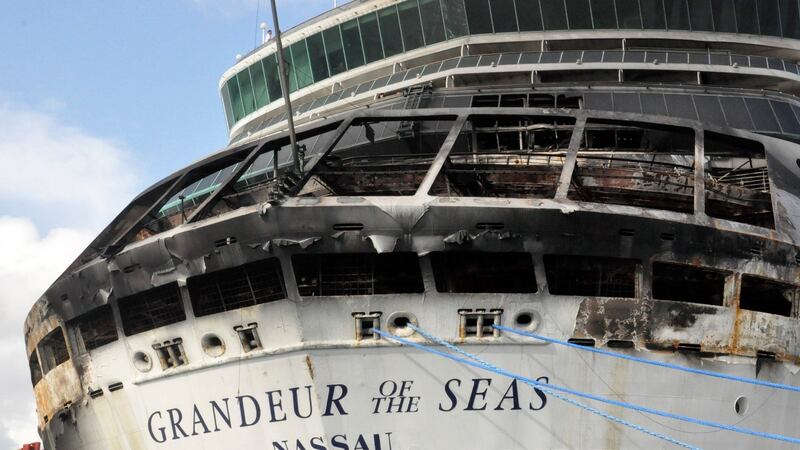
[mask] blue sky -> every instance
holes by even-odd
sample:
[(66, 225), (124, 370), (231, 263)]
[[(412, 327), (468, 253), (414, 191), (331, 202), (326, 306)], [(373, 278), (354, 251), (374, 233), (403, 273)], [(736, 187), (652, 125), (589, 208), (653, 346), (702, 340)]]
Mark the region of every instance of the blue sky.
[[(272, 22), (267, 0), (139, 0), (126, 2), (75, 0), (64, 2), (30, 0), (4, 3), (0, 19), (0, 191), (0, 287), (0, 356), (10, 370), (0, 371), (0, 450), (18, 448), (22, 441), (37, 440), (32, 395), (22, 337), (22, 323), (31, 304), (100, 229), (138, 192), (171, 172), (225, 146), (228, 133), (217, 89), (220, 74), (235, 62), (235, 54), (249, 52), (260, 37), (258, 21)], [(278, 0), (283, 30), (331, 8), (333, 1), (309, 0)]]

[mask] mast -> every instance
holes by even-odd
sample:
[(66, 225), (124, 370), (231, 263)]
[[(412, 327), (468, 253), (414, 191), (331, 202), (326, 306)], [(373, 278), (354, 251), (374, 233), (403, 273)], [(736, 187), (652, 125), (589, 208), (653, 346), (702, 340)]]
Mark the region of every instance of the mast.
[[(295, 173), (300, 174), (300, 163), (298, 159), (298, 151), (294, 126), (292, 109), (286, 76), (287, 76), (286, 64), (284, 60), (284, 54), (281, 39), (281, 34), (275, 0), (270, 0), (275, 31), (275, 35), (277, 50), (277, 55), (279, 66), (279, 76), (281, 88), (286, 109), (292, 155), (293, 169)], [(272, 163), (277, 167), (277, 160)]]

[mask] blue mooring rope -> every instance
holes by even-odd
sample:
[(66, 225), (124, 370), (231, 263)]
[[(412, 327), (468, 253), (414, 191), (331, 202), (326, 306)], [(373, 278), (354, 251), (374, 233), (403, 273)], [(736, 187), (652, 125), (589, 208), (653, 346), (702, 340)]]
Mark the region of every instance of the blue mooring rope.
[[(583, 409), (589, 412), (635, 430), (649, 435), (681, 447), (693, 450), (700, 450), (699, 448), (671, 437), (648, 429), (644, 427), (625, 420), (573, 399), (564, 396), (550, 389), (530, 383), (525, 380), (520, 380), (524, 383), (549, 394), (556, 398)], [(429, 340), (442, 345), (456, 352), (464, 355), (493, 370), (499, 370), (496, 366), (474, 355), (468, 353), (453, 345), (414, 326), (409, 324), (411, 328), (422, 335)]]
[(651, 360), (605, 350), (580, 345), (508, 327), (496, 325), (491, 325), (496, 329), (548, 342), (582, 350), (632, 361), (686, 372), (756, 385), (796, 392), (800, 392), (800, 387), (732, 375), (725, 374), (663, 362)]
[(388, 334), (378, 329), (373, 329), (376, 333), (394, 341), (474, 367), (491, 371), (500, 375), (519, 380), (529, 384), (533, 384), (540, 388), (542, 387), (624, 408), (708, 427), (720, 429), (763, 438), (796, 444), (800, 444), (800, 438), (796, 438), (779, 434), (762, 432), (745, 428), (690, 417), (658, 410), (626, 402), (611, 399), (552, 384), (547, 384), (498, 368), (491, 368), (468, 359), (461, 358), (406, 339)]

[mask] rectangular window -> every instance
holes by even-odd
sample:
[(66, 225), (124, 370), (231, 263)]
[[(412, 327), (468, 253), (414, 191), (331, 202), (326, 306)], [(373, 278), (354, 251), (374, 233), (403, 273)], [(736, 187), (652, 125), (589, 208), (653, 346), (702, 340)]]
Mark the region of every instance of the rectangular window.
[[(737, 32), (736, 21), (733, 4), (733, 0), (711, 0), (712, 11), (712, 15), (714, 23), (714, 31), (718, 32), (735, 33)], [(751, 11), (752, 14), (755, 11)]]
[(774, 222), (767, 162), (763, 145), (758, 142), (710, 132), (705, 132), (705, 156), (707, 161), (705, 169), (706, 203), (706, 212), (709, 216), (774, 229)]
[(252, 85), (249, 70), (245, 69), (237, 74), (237, 78), (241, 94), (243, 107), (244, 107), (244, 114), (247, 115), (255, 111), (255, 99)]
[(377, 13), (372, 12), (358, 18), (359, 25), (363, 42), (364, 52), (367, 64), (384, 58), (380, 33), (378, 25), (378, 20)]
[(234, 122), (238, 122), (245, 114), (237, 78), (238, 77), (234, 76), (225, 84), (228, 86), (228, 91), (230, 95), (230, 99), (234, 118)]
[(405, 51), (410, 51), (425, 45), (422, 30), (421, 20), (418, 7), (416, 0), (407, 0), (398, 4), (399, 17), (401, 24), (402, 36)]
[(591, 9), (594, 29), (614, 29), (618, 28), (614, 5), (614, 0), (591, 0)]
[(491, 14), (494, 32), (518, 32), (517, 19), (514, 6), (514, 0), (490, 0)]
[(690, 30), (690, 15), (687, 0), (664, 0), (667, 28), (673, 30)]
[(292, 73), (294, 73), (297, 85), (297, 89), (301, 89), (313, 83), (313, 77), (306, 42), (304, 39), (291, 45), (289, 48), (291, 52), (293, 63), (291, 69)]
[(69, 360), (70, 357), (65, 338), (61, 327), (57, 327), (41, 340), (38, 347), (42, 359), (44, 374), (48, 373), (59, 365)]
[(769, 35), (779, 37), (781, 36), (781, 20), (779, 11), (778, 0), (759, 0), (755, 2), (758, 9), (759, 29), (761, 35)]
[(492, 33), (493, 31), (491, 19), (491, 15), (488, 0), (464, 0), (466, 10), (468, 27), (470, 35)]
[(637, 266), (639, 261), (628, 259), (603, 257), (560, 255), (545, 255), (544, 260), (546, 275), (550, 294), (557, 295), (615, 297), (633, 298), (637, 296), (638, 287)]
[(113, 342), (118, 339), (117, 329), (114, 320), (112, 310), (110, 305), (104, 305), (86, 313), (78, 318), (77, 322), (77, 326), (86, 350), (92, 350)]
[(564, 30), (568, 28), (564, 2), (564, 0), (540, 0), (543, 17), (544, 27), (545, 30)]
[(230, 96), (228, 89), (228, 83), (231, 81), (227, 81), (221, 89), (220, 93), (221, 95), (227, 122), (228, 128), (231, 128), (235, 123), (233, 112), (233, 107), (231, 103)]
[(424, 289), (417, 253), (407, 252), (376, 254), (372, 253), (296, 254), (292, 256), (292, 263), (300, 296), (339, 296), (423, 293)]
[(797, 0), (779, 0), (781, 23), (783, 37), (792, 38), (796, 39), (800, 38), (800, 9)]
[(643, 22), (644, 29), (656, 29), (661, 30), (666, 29), (663, 0), (639, 0)]
[(520, 31), (539, 31), (543, 30), (542, 16), (540, 8), (539, 2), (535, 0), (516, 1), (516, 9)]
[(177, 283), (172, 283), (150, 289), (118, 300), (119, 309), (125, 335), (130, 336), (182, 321), (186, 319), (179, 289)]
[(187, 285), (195, 315), (199, 317), (279, 300), (286, 298), (285, 289), (279, 260), (275, 257), (263, 260), (198, 276), (188, 278)]
[(327, 55), (327, 59), (329, 68), (329, 72), (331, 76), (338, 74), (347, 70), (344, 55), (339, 25), (334, 27), (324, 30), (322, 33), (324, 39), (324, 43)]
[(793, 305), (796, 300), (798, 287), (772, 280), (748, 275), (743, 275), (740, 296), (740, 308), (747, 310), (772, 314), (788, 317), (791, 317), (793, 313)]
[(431, 45), (445, 40), (444, 20), (440, 6), (439, 0), (420, 0), (419, 4), (422, 20), (423, 33), (426, 45)]
[(329, 72), (322, 34), (321, 32), (311, 36), (306, 39), (314, 82), (318, 82), (329, 77)]
[(692, 31), (714, 31), (714, 26), (712, 16), (712, 9), (711, 0), (688, 0), (689, 10), (689, 18)]
[(567, 0), (566, 5), (567, 15), (570, 29), (592, 29), (591, 14), (590, 9), (589, 0)]
[(35, 349), (31, 354), (29, 358), (29, 365), (32, 385), (34, 386), (42, 379), (43, 375), (37, 356), (37, 352)]
[(440, 0), (441, 2), (443, 15), (445, 23), (446, 35), (447, 40), (467, 35), (468, 34), (466, 14), (463, 0)]
[(282, 92), (280, 82), (277, 56), (274, 54), (266, 57), (263, 60), (264, 69), (267, 80), (267, 87), (269, 96), (272, 102), (282, 98)]
[(537, 286), (531, 254), (524, 253), (459, 252), (431, 252), (431, 260), (437, 291), (449, 293), (533, 293), (537, 292)]
[(357, 19), (354, 19), (343, 23), (340, 27), (342, 35), (342, 39), (347, 66), (348, 70), (351, 70), (364, 64), (364, 56)]
[(636, 0), (615, 0), (616, 6), (616, 10), (620, 29), (641, 29), (642, 25), (638, 1)]
[(391, 6), (378, 11), (380, 29), (384, 53), (387, 58), (403, 52), (403, 43), (401, 37), (401, 30), (396, 6)]
[[(284, 61), (287, 72), (288, 70), (287, 79), (288, 85), (288, 89), (290, 93), (297, 91), (297, 79), (296, 74), (294, 70), (294, 63), (292, 59), (291, 50), (289, 47), (284, 47)], [(280, 69), (280, 66), (277, 67)]]
[(262, 61), (257, 61), (256, 63), (249, 67), (250, 75), (252, 81), (255, 98), (255, 105), (257, 109), (265, 106), (270, 103)]
[(759, 29), (758, 18), (756, 12), (756, 3), (759, 3), (765, 0), (734, 0), (736, 24), (737, 24), (737, 32), (747, 34), (759, 34)]
[(653, 277), (652, 286), (654, 299), (667, 300), (718, 306), (722, 306), (724, 301), (725, 279), (729, 273), (721, 271), (687, 265), (661, 262), (654, 262), (653, 267)]

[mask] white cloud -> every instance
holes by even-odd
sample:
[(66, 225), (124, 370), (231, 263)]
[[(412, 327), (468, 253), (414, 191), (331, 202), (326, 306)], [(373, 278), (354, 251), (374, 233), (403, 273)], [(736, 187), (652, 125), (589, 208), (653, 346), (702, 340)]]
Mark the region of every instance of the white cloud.
[(63, 124), (52, 115), (19, 107), (8, 103), (0, 103), (0, 162), (0, 199), (7, 203), (31, 206), (53, 217), (59, 217), (59, 223), (79, 223), (94, 227), (102, 227), (132, 196), (137, 182), (135, 161), (126, 150), (117, 143), (93, 136), (78, 128)]
[[(2, 254), (0, 261), (0, 313), (0, 360), (4, 361), (4, 370), (0, 371), (0, 433), (5, 429), (7, 436), (16, 445), (28, 442), (38, 441), (33, 397), (22, 330), (25, 317), (32, 303), (92, 239), (94, 232), (71, 229), (54, 229), (42, 237), (32, 221), (26, 218), (0, 217), (0, 247)], [(0, 446), (5, 439), (0, 435)]]
[(23, 322), (32, 304), (78, 255), (98, 232), (133, 196), (139, 180), (137, 167), (130, 152), (120, 145), (64, 123), (56, 117), (60, 104), (44, 105), (42, 112), (0, 101), (0, 177), (0, 273), (0, 360), (5, 365), (0, 373), (0, 450), (17, 449), (22, 443), (37, 441), (35, 408), (23, 336)]

